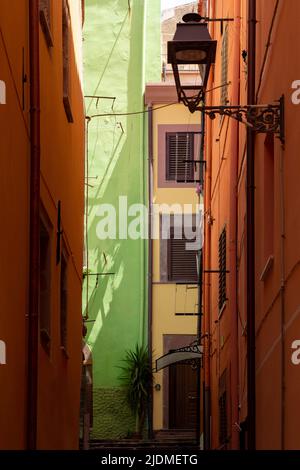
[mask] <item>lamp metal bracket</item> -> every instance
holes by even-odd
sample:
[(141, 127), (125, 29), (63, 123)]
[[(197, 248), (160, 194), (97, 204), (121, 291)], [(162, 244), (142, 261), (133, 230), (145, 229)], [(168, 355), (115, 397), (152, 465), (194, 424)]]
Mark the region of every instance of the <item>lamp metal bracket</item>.
[(236, 120), (244, 124), (256, 133), (268, 133), (275, 134), (283, 144), (285, 140), (284, 119), (284, 95), (278, 101), (273, 104), (227, 106), (228, 105), (220, 106), (202, 106), (196, 107), (196, 110), (201, 111), (208, 115), (211, 119), (215, 119), (216, 115), (227, 116)]

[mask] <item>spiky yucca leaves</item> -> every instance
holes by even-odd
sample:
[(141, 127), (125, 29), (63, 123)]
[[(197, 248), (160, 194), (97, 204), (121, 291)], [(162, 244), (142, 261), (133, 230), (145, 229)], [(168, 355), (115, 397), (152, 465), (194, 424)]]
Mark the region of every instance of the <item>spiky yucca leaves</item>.
[(136, 419), (136, 430), (140, 437), (141, 436), (146, 415), (147, 405), (152, 384), (153, 376), (149, 361), (148, 352), (148, 348), (140, 345), (136, 343), (135, 350), (127, 350), (125, 358), (123, 361), (125, 365), (119, 368), (123, 371), (120, 379), (126, 390), (126, 398), (130, 408), (132, 411)]

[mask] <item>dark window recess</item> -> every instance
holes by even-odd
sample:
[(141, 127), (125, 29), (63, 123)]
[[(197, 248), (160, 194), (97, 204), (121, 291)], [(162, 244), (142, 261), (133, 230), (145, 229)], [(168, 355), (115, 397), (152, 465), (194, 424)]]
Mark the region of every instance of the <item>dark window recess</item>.
[(225, 227), (219, 238), (219, 293), (219, 309), (221, 310), (227, 298), (226, 297), (226, 231)]
[(187, 240), (183, 234), (183, 239), (174, 239), (174, 228), (170, 227), (170, 238), (168, 242), (168, 280), (171, 281), (180, 282), (184, 281), (191, 282), (198, 282), (197, 259), (197, 250), (187, 250), (186, 245), (189, 241), (191, 244), (194, 240)]
[(221, 445), (226, 443), (227, 441), (227, 413), (226, 409), (227, 405), (226, 396), (226, 392), (224, 392), (219, 398), (219, 440)]
[(60, 285), (60, 330), (61, 346), (65, 349), (67, 349), (67, 303), (68, 305), (67, 298), (67, 260), (64, 254), (61, 257), (61, 262)]
[(219, 382), (219, 439), (220, 445), (224, 445), (228, 442), (227, 429), (227, 397), (226, 388), (227, 373), (226, 368), (225, 370), (221, 376)]
[(194, 164), (189, 162), (194, 161), (194, 133), (187, 133), (179, 132), (177, 133), (166, 133), (166, 181), (185, 182), (194, 182)]
[(68, 121), (68, 122), (73, 123), (73, 117), (71, 107), (71, 97), (70, 88), (71, 90), (70, 81), (70, 41), (71, 37), (70, 24), (70, 15), (67, 1), (63, 0), (62, 13), (62, 43), (63, 65), (63, 103)]
[(267, 261), (269, 257), (273, 255), (274, 249), (274, 207), (275, 209), (274, 200), (274, 135), (268, 134), (265, 140), (264, 157), (264, 184), (263, 188), (264, 196), (263, 200), (264, 202), (264, 226), (263, 230), (264, 236), (264, 249), (265, 261)]
[(51, 0), (39, 0), (40, 17), (40, 21), (41, 25), (48, 47), (53, 47), (53, 42), (51, 28), (52, 27), (51, 22)]
[(229, 47), (228, 34), (228, 26), (226, 26), (223, 36), (222, 42), (221, 61), (221, 86), (222, 84), (221, 93), (221, 105), (226, 105), (228, 102), (228, 85), (224, 86), (223, 85), (227, 83), (228, 83), (228, 54), (229, 50), (228, 45)]
[(43, 346), (48, 353), (50, 352), (51, 326), (51, 258), (50, 237), (49, 232), (44, 223), (43, 220), (40, 220), (40, 271), (39, 294), (40, 327), (40, 332), (41, 342)]

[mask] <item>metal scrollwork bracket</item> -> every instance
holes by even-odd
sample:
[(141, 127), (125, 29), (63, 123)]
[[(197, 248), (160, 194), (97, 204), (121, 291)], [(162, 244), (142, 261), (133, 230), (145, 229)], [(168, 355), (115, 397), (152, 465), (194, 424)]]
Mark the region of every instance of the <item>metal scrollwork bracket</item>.
[(284, 121), (284, 95), (278, 101), (273, 104), (263, 105), (228, 106), (201, 106), (196, 109), (202, 111), (212, 119), (215, 119), (216, 115), (227, 116), (236, 120), (244, 124), (255, 132), (260, 133), (271, 133), (276, 135), (284, 145), (285, 138)]

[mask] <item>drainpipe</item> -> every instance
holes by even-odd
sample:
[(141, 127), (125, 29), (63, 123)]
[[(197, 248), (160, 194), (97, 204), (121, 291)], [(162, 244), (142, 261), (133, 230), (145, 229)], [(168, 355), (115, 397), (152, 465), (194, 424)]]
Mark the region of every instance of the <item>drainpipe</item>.
[[(248, 425), (248, 450), (254, 450), (256, 446), (256, 426), (255, 421), (256, 405), (255, 368), (255, 225), (255, 164), (254, 160), (255, 156), (255, 134), (252, 130), (248, 128), (247, 133), (247, 155), (246, 164), (247, 170), (246, 187), (246, 200), (247, 208), (246, 212), (247, 228), (247, 401), (248, 415), (247, 419)], [(256, 0), (248, 0), (248, 91), (247, 95), (248, 99), (248, 104), (255, 104), (255, 89), (256, 57)]]
[[(201, 330), (202, 302), (203, 296), (202, 275), (203, 269), (202, 252), (201, 248), (198, 255), (199, 256), (198, 263), (199, 270), (198, 277), (198, 302), (197, 333), (197, 338), (198, 344), (202, 344), (201, 337)], [(201, 363), (199, 360), (199, 366), (197, 376), (197, 407), (196, 411), (197, 415), (196, 426), (196, 439), (197, 445), (200, 445), (201, 431), (201, 371)]]
[(203, 406), (204, 414), (203, 418), (204, 436), (204, 450), (210, 450), (211, 446), (210, 438), (211, 432), (210, 421), (211, 417), (210, 406), (210, 344), (211, 340), (210, 331), (211, 306), (210, 299), (211, 293), (210, 289), (211, 283), (211, 276), (208, 271), (211, 269), (211, 222), (210, 218), (211, 206), (211, 164), (212, 160), (211, 137), (212, 136), (211, 121), (208, 121), (208, 126), (206, 138), (206, 144), (208, 149), (206, 161), (205, 193), (204, 204), (205, 229), (204, 244), (204, 269), (208, 273), (204, 273), (204, 326), (203, 330), (204, 340), (204, 389)]
[(281, 283), (280, 296), (281, 312), (280, 316), (281, 326), (281, 450), (285, 450), (285, 432), (286, 398), (286, 369), (285, 362), (286, 364), (285, 345), (286, 338), (285, 329), (285, 296), (286, 288), (285, 249), (286, 232), (285, 227), (285, 203), (284, 192), (285, 188), (284, 177), (284, 145), (282, 145), (280, 157), (280, 192), (281, 226), (281, 240), (280, 247), (281, 255), (280, 253), (281, 261)]
[[(229, 218), (230, 222), (229, 227), (229, 286), (231, 338), (231, 349), (230, 353), (231, 357), (231, 372), (230, 377), (231, 399), (231, 449), (237, 450), (239, 446), (239, 399), (238, 388), (239, 384), (238, 379), (238, 324), (237, 279), (237, 196), (238, 162), (239, 140), (239, 123), (232, 119), (231, 126), (231, 146), (230, 169), (230, 213)], [(232, 81), (232, 103), (236, 104), (239, 103), (240, 77), (240, 0), (235, 0), (234, 7), (234, 15), (235, 19), (234, 26), (233, 74)]]
[[(198, 344), (201, 345), (202, 343), (202, 322), (203, 308), (202, 310), (203, 302), (203, 247), (201, 246), (198, 253), (198, 299), (197, 336)], [(197, 376), (197, 411), (196, 434), (196, 440), (198, 444), (200, 444), (201, 432), (201, 391), (201, 380), (202, 374), (201, 363), (199, 360), (199, 368)], [(204, 161), (204, 155), (205, 123), (205, 114), (202, 110), (201, 117), (201, 136), (200, 161)], [(201, 197), (199, 194), (199, 205), (200, 203)], [(200, 172), (200, 165), (199, 167), (199, 174)], [(204, 396), (203, 398), (203, 404), (204, 402)], [(204, 406), (203, 409), (204, 412)]]
[[(210, 450), (211, 446), (211, 400), (210, 377), (210, 354), (211, 332), (210, 324), (211, 320), (211, 274), (204, 272), (204, 322), (202, 334), (205, 335), (204, 344), (204, 389), (203, 406), (204, 450)], [(204, 202), (205, 231), (204, 240), (204, 270), (208, 272), (211, 268), (211, 225), (212, 221), (211, 214), (211, 184), (212, 152), (212, 129), (213, 121), (207, 120), (207, 126), (205, 140), (207, 150), (206, 155), (205, 181)], [(211, 0), (208, 10), (213, 18), (215, 10), (215, 3)], [(206, 99), (208, 106), (212, 105), (213, 93), (208, 93)], [(212, 69), (209, 88), (212, 88), (213, 78), (213, 71)], [(214, 22), (211, 25), (211, 34), (214, 38)]]
[(29, 309), (27, 318), (28, 348), (27, 389), (26, 445), (28, 450), (35, 450), (37, 445), (37, 396), (38, 374), (38, 327), (39, 305), (39, 227), (40, 205), (40, 89), (39, 66), (39, 0), (29, 0), (29, 42), (30, 64), (30, 179), (30, 244), (29, 267)]
[[(152, 192), (153, 176), (152, 172), (153, 164), (153, 109), (152, 105), (149, 105), (148, 110), (149, 110), (148, 117), (148, 241), (149, 245), (148, 246), (148, 351), (149, 363), (152, 371), (152, 364), (153, 360), (152, 353), (152, 346), (153, 342), (152, 335), (152, 304), (153, 290), (152, 286), (153, 268), (153, 251), (152, 228)], [(150, 394), (148, 402), (148, 438), (153, 439), (153, 383), (150, 389)]]
[[(210, 217), (211, 209), (211, 173), (212, 151), (211, 145), (212, 127), (212, 121), (208, 121), (206, 140), (206, 145), (209, 150), (207, 151), (204, 202), (204, 218), (205, 222), (204, 249), (204, 270), (208, 272), (204, 273), (204, 325), (202, 334), (204, 335), (204, 349), (203, 353), (204, 357), (204, 385), (203, 408), (204, 447), (204, 450), (210, 450), (211, 446), (211, 428), (210, 423), (211, 419), (210, 388), (210, 344), (211, 340), (210, 329), (211, 307), (210, 298), (211, 293), (210, 289), (211, 281), (211, 276), (208, 271), (211, 269), (211, 221)], [(211, 97), (209, 100), (209, 106), (211, 103)]]

